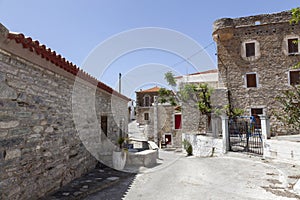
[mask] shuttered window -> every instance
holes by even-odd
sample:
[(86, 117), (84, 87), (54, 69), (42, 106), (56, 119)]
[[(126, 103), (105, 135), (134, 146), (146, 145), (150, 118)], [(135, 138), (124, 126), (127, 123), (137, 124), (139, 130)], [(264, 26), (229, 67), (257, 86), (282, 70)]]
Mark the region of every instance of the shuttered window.
[(290, 71), (290, 85), (299, 85), (300, 83), (300, 71)]
[(247, 88), (252, 87), (257, 87), (257, 81), (256, 74), (246, 74), (246, 82)]
[(149, 113), (144, 113), (144, 120), (148, 121), (149, 119)]
[(293, 39), (288, 39), (288, 53), (298, 53), (298, 39), (296, 38), (291, 38)]
[(255, 55), (255, 43), (254, 42), (252, 43), (246, 43), (245, 45), (246, 53), (246, 57), (256, 56)]
[(177, 114), (176, 116), (175, 114), (175, 129), (181, 129), (181, 114)]

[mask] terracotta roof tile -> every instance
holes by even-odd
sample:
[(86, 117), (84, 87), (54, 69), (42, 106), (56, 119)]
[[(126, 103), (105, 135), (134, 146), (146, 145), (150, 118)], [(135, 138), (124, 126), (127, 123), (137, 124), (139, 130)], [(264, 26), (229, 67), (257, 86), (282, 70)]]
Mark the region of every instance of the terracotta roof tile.
[(111, 94), (113, 94), (122, 98), (126, 100), (130, 100), (127, 97), (115, 91), (110, 87), (103, 83), (99, 81), (75, 65), (71, 62), (68, 61), (59, 54), (58, 54), (45, 46), (40, 44), (39, 41), (34, 41), (29, 37), (25, 37), (21, 32), (20, 34), (14, 33), (8, 33), (7, 38), (21, 44), (23, 48), (27, 49), (32, 52), (35, 53), (60, 68), (74, 75), (79, 77), (92, 84), (97, 85), (97, 87)]
[(160, 87), (156, 86), (155, 87), (147, 89), (147, 90), (138, 91), (138, 92), (143, 93), (157, 92), (160, 90)]

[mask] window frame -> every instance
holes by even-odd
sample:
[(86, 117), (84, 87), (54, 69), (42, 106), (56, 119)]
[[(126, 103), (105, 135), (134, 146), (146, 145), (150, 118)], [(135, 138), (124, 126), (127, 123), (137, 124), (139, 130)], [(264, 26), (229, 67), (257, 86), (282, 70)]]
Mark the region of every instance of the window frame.
[[(255, 57), (256, 56), (256, 52), (255, 48), (256, 50), (255, 45), (256, 47), (255, 42), (245, 42), (245, 50), (246, 56), (247, 58), (251, 57)], [(249, 47), (253, 48), (252, 50), (248, 50), (248, 48), (251, 48)], [(249, 46), (250, 45), (252, 46)], [(248, 55), (249, 54), (251, 55)]]
[[(150, 95), (145, 95), (144, 98), (144, 105), (142, 106), (146, 107), (150, 107), (151, 103), (150, 104), (151, 98), (150, 100)], [(148, 106), (146, 103), (147, 101), (146, 100), (148, 97)]]
[[(288, 38), (287, 41), (287, 50), (289, 55), (291, 55), (299, 53), (299, 49), (298, 42), (299, 44), (299, 38), (293, 37), (295, 38)], [(290, 52), (290, 45), (290, 44), (294, 46), (292, 46), (293, 48), (291, 49), (292, 51), (294, 47), (298, 49), (297, 50), (297, 51)], [(294, 42), (296, 39), (297, 43), (297, 44), (294, 44), (293, 40)], [(291, 40), (291, 44), (290, 42)]]
[[(150, 114), (147, 112), (145, 112), (144, 115), (144, 121), (149, 121), (150, 117)], [(147, 115), (147, 120), (146, 118)]]
[[(181, 130), (182, 128), (182, 114), (180, 113), (175, 113), (174, 116), (174, 125), (173, 126), (174, 130)], [(180, 123), (179, 127), (176, 126), (176, 116), (180, 116)]]
[[(246, 88), (258, 88), (259, 87), (258, 74), (255, 72), (248, 72), (250, 73), (246, 73), (244, 77), (245, 85)], [(256, 85), (255, 83), (256, 86), (255, 87), (251, 86), (252, 87), (248, 86), (248, 75), (255, 75), (255, 81)]]
[[(253, 61), (258, 60), (261, 56), (260, 48), (260, 44), (257, 40), (251, 39), (250, 39), (243, 41), (241, 44), (241, 56), (244, 60), (249, 61)], [(254, 55), (250, 54), (252, 55), (247, 55), (247, 44), (251, 44), (254, 43)]]
[[(299, 36), (295, 34), (290, 34), (292, 35), (286, 35), (283, 40), (282, 47), (283, 53), (287, 56), (291, 56), (300, 55), (300, 38)], [(289, 40), (294, 40), (297, 39), (298, 41), (298, 47), (297, 45), (298, 52), (291, 52), (290, 54), (289, 49)]]
[[(296, 86), (300, 85), (300, 70), (289, 70), (288, 75), (288, 82), (290, 86)], [(291, 83), (291, 72), (298, 72), (298, 83), (294, 84)]]

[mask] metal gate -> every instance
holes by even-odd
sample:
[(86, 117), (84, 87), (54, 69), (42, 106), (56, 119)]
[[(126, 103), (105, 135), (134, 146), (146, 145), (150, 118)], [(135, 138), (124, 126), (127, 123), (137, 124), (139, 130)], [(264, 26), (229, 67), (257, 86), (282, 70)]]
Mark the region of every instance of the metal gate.
[(246, 152), (261, 155), (263, 154), (263, 145), (262, 141), (261, 128), (258, 124), (251, 122), (250, 122), (249, 118), (234, 118), (229, 120), (229, 141), (230, 151)]

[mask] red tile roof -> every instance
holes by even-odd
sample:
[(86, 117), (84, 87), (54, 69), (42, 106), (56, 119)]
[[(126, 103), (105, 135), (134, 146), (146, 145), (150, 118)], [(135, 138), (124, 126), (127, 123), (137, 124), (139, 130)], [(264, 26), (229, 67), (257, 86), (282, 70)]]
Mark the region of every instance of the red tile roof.
[(152, 88), (146, 90), (138, 91), (140, 93), (145, 93), (158, 92), (160, 89), (160, 87), (156, 86)]
[(115, 91), (110, 87), (103, 83), (99, 81), (75, 65), (71, 62), (68, 61), (59, 54), (58, 54), (45, 46), (46, 45), (41, 45), (38, 40), (33, 41), (31, 37), (26, 37), (22, 34), (10, 33), (8, 33), (7, 38), (21, 44), (23, 48), (27, 49), (32, 52), (35, 53), (60, 68), (94, 85), (97, 85), (97, 87), (111, 94), (113, 94), (119, 97), (129, 101), (130, 99), (123, 95)]

